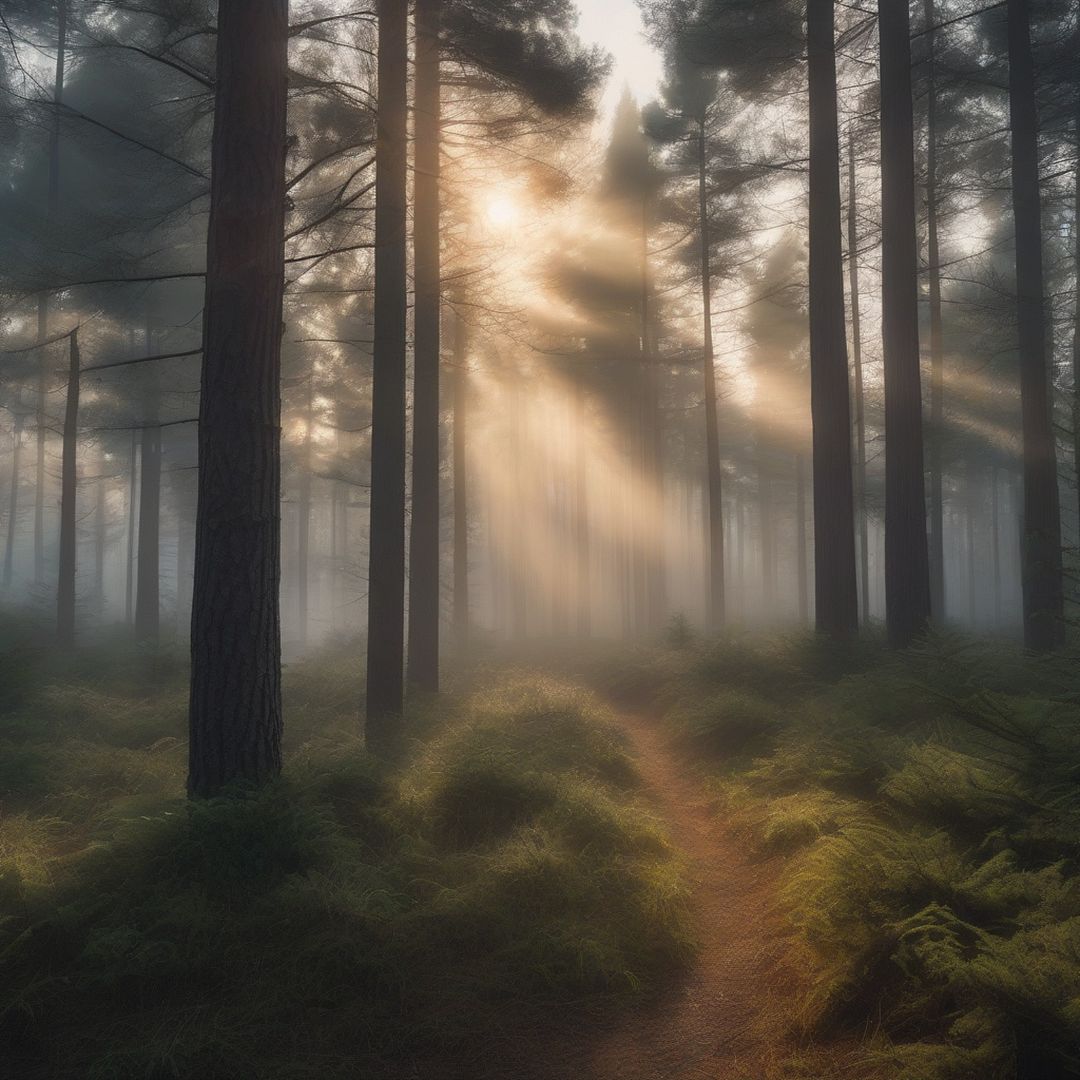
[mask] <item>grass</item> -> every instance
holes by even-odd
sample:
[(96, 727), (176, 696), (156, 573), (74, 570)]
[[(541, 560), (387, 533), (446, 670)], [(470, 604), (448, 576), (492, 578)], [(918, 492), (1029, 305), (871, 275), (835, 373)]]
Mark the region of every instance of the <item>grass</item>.
[(45, 652), (8, 653), (0, 754), (0, 1060), (20, 1078), (281, 1078), (422, 1075), (474, 1075), (488, 1033), (572, 1002), (610, 1008), (664, 982), (692, 953), (684, 924), (682, 887), (667, 840), (638, 802), (636, 773), (620, 734), (596, 696), (558, 681), (527, 674), (507, 676), (459, 699), (419, 706), (409, 720), (416, 739), (405, 760), (390, 768), (364, 754), (354, 713), (362, 676), (350, 655), (324, 656), (287, 670), (287, 765), (285, 778), (258, 792), (192, 804), (182, 798), (186, 749), (183, 739), (184, 668), (179, 660), (158, 657), (154, 687), (140, 668), (147, 658), (111, 644), (66, 664)]
[[(905, 654), (892, 654), (873, 641), (845, 649), (802, 638), (683, 644), (649, 665), (668, 674), (652, 692), (674, 735), (718, 792), (724, 809), (764, 854), (785, 859), (783, 903), (791, 933), (788, 954), (804, 973), (795, 1026), (802, 1041), (859, 1038), (864, 1042), (860, 1072), (906, 1080), (1056, 1080), (1080, 1076), (1080, 664), (1072, 654), (1046, 660), (1031, 658), (1010, 647), (940, 636)], [(802, 1075), (797, 1058), (783, 1075)]]

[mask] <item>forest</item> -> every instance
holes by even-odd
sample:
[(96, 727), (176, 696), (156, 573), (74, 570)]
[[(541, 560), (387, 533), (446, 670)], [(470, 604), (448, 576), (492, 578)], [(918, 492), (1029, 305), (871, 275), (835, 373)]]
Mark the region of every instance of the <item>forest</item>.
[(1080, 4), (1060, 0), (0, 0), (0, 1080), (1080, 1080)]

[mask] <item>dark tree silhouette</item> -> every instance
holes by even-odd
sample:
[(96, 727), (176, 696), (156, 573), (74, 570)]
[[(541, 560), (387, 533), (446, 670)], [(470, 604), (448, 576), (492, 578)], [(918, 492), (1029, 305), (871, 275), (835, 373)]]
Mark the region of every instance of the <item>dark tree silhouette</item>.
[(1025, 644), (1032, 649), (1048, 652), (1061, 642), (1063, 634), (1063, 598), (1061, 574), (1061, 536), (1056, 454), (1049, 394), (1036, 94), (1028, 0), (1007, 0), (1010, 126), (1012, 143), (1012, 194), (1016, 240), (1016, 278), (1022, 415), (1024, 498), (1023, 590)]
[(833, 0), (809, 0), (807, 10), (810, 130), (809, 273), (810, 297), (811, 405), (813, 430), (813, 481), (816, 620), (817, 629), (841, 638), (858, 632), (858, 598), (856, 573), (850, 403), (843, 278), (834, 13)]
[(882, 303), (886, 444), (885, 579), (888, 635), (893, 646), (905, 647), (926, 630), (930, 617), (929, 559), (927, 542), (917, 288), (918, 267), (916, 234), (910, 22), (907, 0), (881, 0), (879, 11), (881, 109), (882, 221)]
[(208, 796), (235, 782), (261, 782), (278, 773), (281, 763), (280, 622), (280, 361), (284, 267), (285, 152), (286, 142), (287, 0), (221, 0), (218, 19), (215, 117), (212, 147), (211, 206), (208, 239), (199, 446), (199, 480), (191, 641), (189, 793)]
[(408, 7), (404, 0), (378, 0), (378, 108), (375, 231), (374, 366), (372, 406), (370, 549), (368, 582), (368, 613), (366, 735), (370, 747), (382, 749), (398, 740), (403, 700), (405, 551), (406, 347), (407, 283), (406, 238)]

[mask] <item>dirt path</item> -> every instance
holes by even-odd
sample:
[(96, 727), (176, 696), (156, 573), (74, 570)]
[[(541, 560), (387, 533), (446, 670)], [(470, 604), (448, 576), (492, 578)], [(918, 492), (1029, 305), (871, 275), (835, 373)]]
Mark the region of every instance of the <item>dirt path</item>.
[(665, 823), (675, 847), (683, 853), (691, 894), (691, 918), (699, 949), (697, 960), (683, 982), (662, 995), (661, 1001), (640, 1007), (611, 1027), (585, 1034), (568, 1026), (562, 1031), (550, 1031), (545, 1045), (509, 1072), (495, 1071), (488, 1075), (547, 1080), (763, 1080), (768, 1062), (782, 1055), (784, 1037), (780, 1030), (784, 981), (779, 972), (775, 899), (779, 863), (755, 861), (716, 815), (701, 784), (667, 744), (663, 730), (646, 719), (626, 715), (621, 719), (632, 742), (648, 796)]

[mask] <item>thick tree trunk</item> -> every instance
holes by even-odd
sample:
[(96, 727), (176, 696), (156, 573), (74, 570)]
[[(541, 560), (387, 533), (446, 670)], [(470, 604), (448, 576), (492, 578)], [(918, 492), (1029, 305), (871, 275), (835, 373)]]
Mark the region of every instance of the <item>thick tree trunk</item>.
[(408, 683), (420, 691), (435, 692), (439, 689), (440, 569), (440, 326), (441, 304), (440, 271), (440, 14), (441, 0), (416, 0), (415, 115), (414, 244), (415, 276), (412, 501), (409, 574)]
[(13, 580), (14, 553), (17, 528), (19, 486), (21, 466), (22, 439), (24, 423), (24, 416), (21, 411), (15, 414), (14, 422), (11, 484), (9, 498), (8, 518), (3, 570), (3, 587), (6, 591), (11, 588)]
[(192, 662), (189, 793), (210, 796), (233, 783), (260, 783), (277, 774), (281, 767), (280, 616), (280, 361), (283, 295), (288, 0), (223, 0), (219, 7), (216, 108), (213, 140), (199, 443), (199, 482), (191, 644)]
[(719, 442), (718, 409), (712, 317), (712, 291), (711, 240), (709, 224), (707, 180), (707, 142), (705, 124), (703, 119), (699, 126), (699, 223), (701, 243), (701, 272), (704, 352), (703, 359), (706, 454), (706, 483), (705, 492), (708, 527), (706, 558), (708, 585), (707, 608), (707, 625), (714, 632), (722, 627), (725, 621), (724, 537), (722, 503), (722, 479)]
[(406, 0), (378, 0), (378, 97), (375, 260), (373, 413), (371, 453), (371, 490), (366, 717), (366, 735), (370, 748), (388, 748), (400, 738), (403, 701), (405, 548), (406, 349), (407, 284), (406, 236), (408, 8)]
[(931, 386), (930, 390), (929, 467), (931, 485), (929, 515), (929, 550), (931, 613), (936, 621), (943, 622), (945, 614), (943, 495), (944, 381), (944, 348), (940, 253), (938, 233), (937, 134), (937, 97), (935, 51), (935, 34), (936, 14), (934, 0), (923, 0), (928, 53), (926, 197), (927, 219)]
[[(44, 507), (45, 502), (48, 374), (49, 363), (47, 352), (43, 349), (40, 354), (38, 376), (37, 444), (34, 527), (34, 555), (35, 583), (42, 584), (45, 572)], [(68, 0), (59, 0), (57, 5), (58, 32), (52, 117), (50, 130), (47, 220), (51, 223), (55, 220), (59, 204), (60, 162), (60, 122), (63, 99), (66, 58), (66, 36)], [(38, 298), (38, 341), (47, 340), (49, 332), (49, 295), (42, 292)]]
[(811, 406), (813, 426), (813, 482), (816, 625), (819, 631), (838, 637), (854, 636), (858, 629), (858, 593), (856, 569), (850, 397), (843, 280), (842, 239), (833, 0), (807, 0), (810, 122), (810, 302)]
[(69, 365), (63, 438), (61, 484), (61, 513), (57, 599), (57, 639), (62, 648), (71, 648), (75, 641), (76, 605), (77, 509), (77, 465), (78, 419), (80, 384), (80, 357), (77, 328), (69, 335)]
[(459, 314), (454, 323), (453, 439), (453, 602), (453, 620), (455, 641), (459, 650), (464, 651), (468, 644), (470, 615), (469, 590), (469, 546), (467, 444), (468, 416), (468, 349), (467, 326)]
[(868, 624), (870, 617), (870, 586), (868, 518), (867, 505), (867, 460), (865, 406), (865, 387), (863, 370), (858, 239), (857, 179), (854, 134), (848, 140), (848, 248), (853, 372), (854, 380), (854, 425), (856, 460), (855, 466), (854, 491), (859, 546), (860, 604), (860, 617), (863, 624)]
[(885, 546), (886, 614), (890, 644), (905, 648), (924, 632), (930, 620), (930, 589), (926, 515), (917, 288), (917, 263), (910, 35), (908, 0), (880, 0), (882, 215), (882, 288), (886, 440), (886, 527)]
[(138, 452), (139, 431), (134, 428), (131, 434), (129, 483), (127, 509), (126, 582), (125, 603), (125, 620), (129, 625), (134, 621), (134, 594), (136, 551), (137, 519)]
[(1008, 0), (1009, 94), (1012, 143), (1012, 192), (1016, 240), (1016, 270), (1022, 411), (1024, 490), (1023, 599), (1025, 644), (1032, 650), (1050, 651), (1064, 639), (1059, 494), (1050, 397), (1041, 226), (1041, 207), (1038, 152), (1038, 124), (1027, 0)]
[[(1074, 303), (1072, 347), (1073, 415), (1073, 457), (1077, 491), (1078, 533), (1078, 545), (1080, 545), (1080, 86), (1077, 92), (1077, 113), (1074, 126), (1074, 139), (1078, 148), (1078, 158), (1074, 176), (1073, 247)], [(1078, 27), (1078, 38), (1080, 38), (1080, 27)]]

